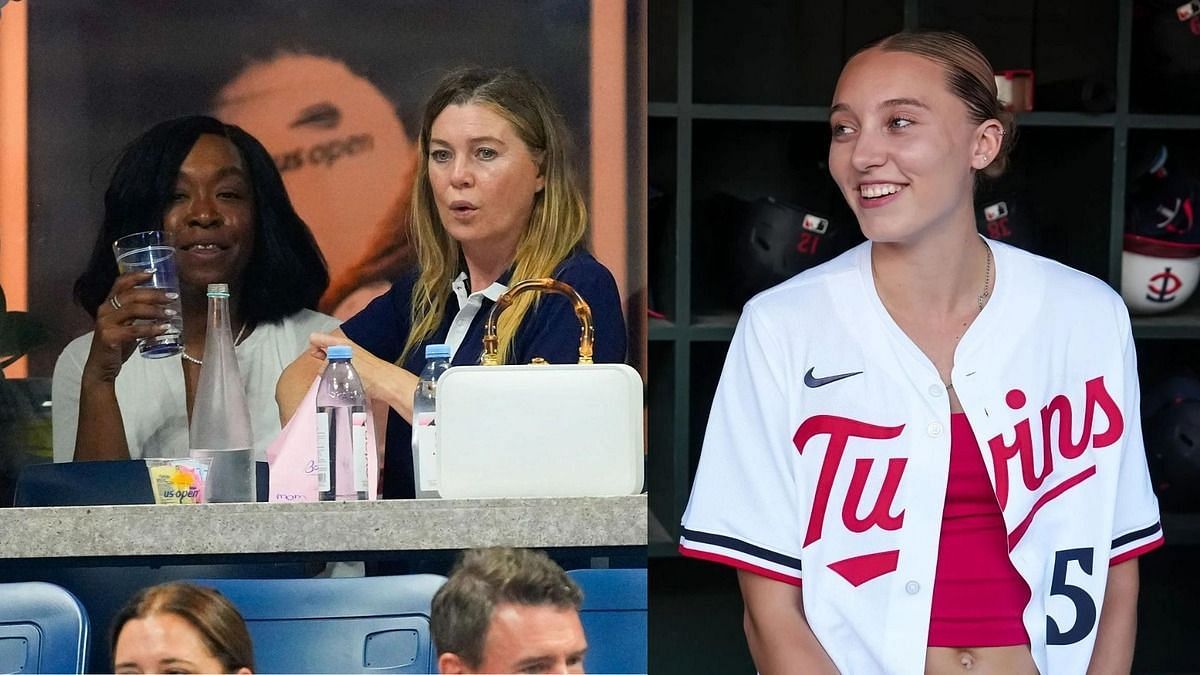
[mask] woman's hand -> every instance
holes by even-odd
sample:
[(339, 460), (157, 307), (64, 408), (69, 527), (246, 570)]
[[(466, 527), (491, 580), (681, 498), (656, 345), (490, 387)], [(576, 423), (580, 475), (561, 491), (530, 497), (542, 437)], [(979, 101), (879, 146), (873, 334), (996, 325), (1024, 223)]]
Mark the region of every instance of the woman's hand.
[[(146, 338), (164, 334), (168, 328), (165, 324), (175, 311), (168, 306), (177, 295), (162, 289), (135, 287), (151, 278), (153, 272), (132, 272), (118, 276), (107, 299), (98, 307), (94, 334), (88, 358), (83, 370), (83, 384), (104, 382), (113, 384), (124, 363), (131, 355), (139, 338)], [(134, 323), (138, 320), (147, 320), (147, 323)]]
[[(150, 278), (153, 272), (134, 272), (120, 275), (114, 283), (107, 300), (98, 307), (95, 330), (89, 354), (82, 371), (74, 459), (78, 461), (90, 460), (129, 459), (129, 454), (120, 407), (116, 396), (115, 381), (125, 362), (133, 352), (138, 338), (157, 336), (166, 332), (165, 320), (175, 311), (167, 306), (173, 299), (167, 290), (135, 287)], [(136, 324), (137, 319), (149, 322)]]
[(407, 421), (411, 423), (413, 399), (418, 380), (417, 376), (390, 362), (381, 359), (354, 343), (343, 335), (315, 333), (310, 336), (310, 355), (321, 360), (326, 360), (326, 348), (336, 345), (349, 345), (353, 348), (352, 364), (362, 380), (367, 396), (377, 401), (384, 401)]

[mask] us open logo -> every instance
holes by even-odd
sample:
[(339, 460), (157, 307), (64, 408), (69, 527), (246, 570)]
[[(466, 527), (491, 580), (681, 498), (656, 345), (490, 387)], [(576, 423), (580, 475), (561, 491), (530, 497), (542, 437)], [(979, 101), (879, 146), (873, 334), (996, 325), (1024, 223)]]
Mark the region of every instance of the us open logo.
[[(301, 147), (273, 156), (278, 169), (282, 174), (308, 166), (321, 166), (328, 168), (341, 159), (373, 150), (375, 138), (369, 133), (358, 133), (313, 144), (307, 148)], [(331, 102), (320, 102), (304, 108), (288, 126), (293, 129), (308, 129), (318, 131), (334, 131), (342, 122), (342, 112)]]

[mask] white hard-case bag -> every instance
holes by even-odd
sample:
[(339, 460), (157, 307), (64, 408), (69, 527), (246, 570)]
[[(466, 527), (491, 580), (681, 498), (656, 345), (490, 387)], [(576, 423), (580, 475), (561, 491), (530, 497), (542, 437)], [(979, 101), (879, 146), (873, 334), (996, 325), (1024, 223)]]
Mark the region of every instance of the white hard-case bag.
[[(643, 485), (643, 385), (637, 371), (625, 364), (592, 364), (594, 333), (589, 306), (568, 284), (552, 279), (535, 279), (518, 283), (498, 299), (485, 324), (483, 365), (450, 367), (438, 380), (436, 402), (438, 490), (442, 498), (474, 498), (632, 495), (640, 493)], [(578, 364), (552, 365), (536, 360), (530, 365), (497, 365), (496, 319), (517, 294), (528, 290), (555, 291), (572, 299), (581, 324), (580, 359)]]

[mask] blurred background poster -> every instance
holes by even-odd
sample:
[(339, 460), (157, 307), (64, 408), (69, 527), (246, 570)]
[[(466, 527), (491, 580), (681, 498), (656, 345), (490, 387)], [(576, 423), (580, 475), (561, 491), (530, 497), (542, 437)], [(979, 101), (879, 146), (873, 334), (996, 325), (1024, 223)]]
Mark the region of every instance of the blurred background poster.
[(90, 318), (71, 301), (71, 289), (96, 238), (105, 185), (123, 145), (158, 121), (183, 114), (207, 113), (241, 126), (260, 139), (275, 158), (299, 213), (310, 224), (329, 263), (332, 283), (321, 308), (344, 318), (388, 287), (409, 254), (406, 218), (421, 105), (441, 75), (456, 65), (514, 66), (530, 72), (550, 87), (575, 136), (579, 166), (592, 211), (592, 247), (619, 280), (630, 325), (631, 359), (640, 364), (644, 343), (644, 62), (637, 0), (353, 0), (209, 0), (201, 4), (144, 0), (27, 0), (6, 6), (2, 20), (10, 24), (19, 10), (27, 34), (27, 258), (0, 248), (6, 282), (24, 264), (26, 288), (9, 292), (9, 308), (24, 309), (48, 329), (49, 339), (30, 353), (27, 367), (6, 375), (49, 377), (59, 350), (72, 338), (91, 329)]

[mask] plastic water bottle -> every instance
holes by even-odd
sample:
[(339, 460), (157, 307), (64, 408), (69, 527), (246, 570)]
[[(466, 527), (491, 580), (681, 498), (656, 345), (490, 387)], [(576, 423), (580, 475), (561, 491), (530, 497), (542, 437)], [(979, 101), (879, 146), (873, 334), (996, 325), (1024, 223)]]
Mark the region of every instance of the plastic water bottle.
[(346, 345), (338, 345), (327, 348), (327, 363), (321, 378), (316, 398), (317, 412), (317, 463), (319, 499), (323, 501), (344, 501), (367, 500), (369, 486), (368, 453), (375, 450), (368, 447), (366, 436), (367, 400), (361, 381), (351, 362), (352, 348)]
[(414, 395), (413, 414), (413, 451), (415, 494), (417, 498), (438, 498), (438, 482), (436, 444), (436, 402), (437, 380), (449, 368), (450, 350), (446, 344), (430, 344), (425, 349), (426, 363), (423, 369)]
[(252, 502), (256, 500), (255, 461), (250, 416), (236, 357), (229, 312), (229, 292), (227, 284), (209, 284), (207, 290), (209, 306), (205, 349), (194, 402), (189, 432), (191, 457), (212, 459), (206, 485), (206, 502)]

